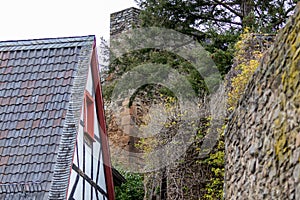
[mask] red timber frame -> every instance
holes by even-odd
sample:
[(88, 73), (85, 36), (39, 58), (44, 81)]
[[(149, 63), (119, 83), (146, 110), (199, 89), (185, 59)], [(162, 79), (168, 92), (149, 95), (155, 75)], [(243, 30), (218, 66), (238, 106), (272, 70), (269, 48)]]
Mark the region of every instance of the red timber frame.
[(102, 96), (102, 92), (100, 80), (99, 66), (97, 57), (96, 46), (96, 42), (94, 42), (91, 63), (92, 73), (95, 92), (95, 102), (97, 113), (98, 123), (99, 121), (100, 126), (100, 130), (101, 142), (103, 154), (104, 169), (106, 180), (107, 192), (108, 198), (109, 200), (113, 200), (115, 199), (114, 188), (112, 171), (112, 167), (110, 157), (108, 138), (106, 127), (104, 111), (104, 105)]
[(85, 91), (84, 104), (84, 124), (85, 124), (84, 128), (84, 132), (93, 140), (94, 140), (94, 101), (92, 96), (91, 95), (88, 91)]
[[(78, 124), (79, 123), (83, 126), (84, 130), (84, 134), (90, 138), (92, 143), (96, 141), (100, 142), (101, 148), (100, 152), (98, 156), (98, 160), (96, 172), (96, 181), (95, 181), (85, 173), (85, 164), (82, 165), (84, 166), (80, 166), (79, 157), (79, 152), (77, 147), (78, 143), (76, 138), (76, 151), (73, 156), (73, 163), (70, 170), (76, 171), (76, 176), (74, 184), (72, 187), (67, 189), (70, 190), (70, 194), (67, 200), (74, 200), (73, 196), (74, 196), (80, 177), (84, 179), (83, 183), (83, 187), (86, 183), (91, 185), (96, 191), (96, 198), (99, 199), (98, 192), (100, 192), (102, 196), (107, 198), (109, 200), (115, 200), (113, 177), (108, 141), (108, 137), (106, 127), (104, 112), (104, 105), (102, 95), (101, 87), (96, 48), (96, 41), (94, 41), (90, 63), (94, 88), (95, 98), (85, 90), (84, 97), (83, 111), (84, 115), (84, 121), (79, 120)], [(100, 167), (103, 167), (106, 186), (106, 192), (97, 184), (99, 176), (98, 177)], [(96, 106), (96, 113), (99, 126), (100, 138), (96, 137), (94, 131), (94, 122), (95, 118), (94, 113), (94, 109)], [(83, 144), (83, 163), (85, 163), (85, 144)], [(77, 166), (74, 162), (74, 155), (77, 154)], [(93, 158), (92, 163), (91, 175), (93, 178)], [(100, 162), (101, 154), (102, 154), (103, 163)], [(85, 191), (83, 188), (82, 194), (84, 196)], [(87, 113), (90, 113), (88, 118)], [(93, 195), (91, 191), (91, 196)], [(91, 156), (93, 157), (93, 153)]]

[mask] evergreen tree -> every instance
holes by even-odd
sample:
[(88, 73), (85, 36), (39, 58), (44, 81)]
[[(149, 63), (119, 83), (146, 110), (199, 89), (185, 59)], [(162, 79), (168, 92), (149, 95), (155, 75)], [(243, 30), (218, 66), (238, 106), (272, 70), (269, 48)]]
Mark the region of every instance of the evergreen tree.
[(168, 28), (176, 30), (193, 37), (200, 42), (211, 53), (214, 60), (220, 71), (223, 75), (227, 73), (230, 68), (233, 54), (233, 45), (236, 41), (239, 35), (245, 27), (249, 27), (253, 32), (272, 33), (283, 27), (287, 18), (291, 15), (298, 0), (136, 0), (137, 4), (142, 8), (141, 19), (141, 26), (155, 26)]
[(233, 28), (239, 29), (243, 27), (251, 27), (259, 29), (262, 31), (270, 32), (275, 31), (283, 26), (286, 20), (293, 12), (293, 10), (298, 0), (218, 0), (140, 0), (136, 0), (137, 4), (143, 9), (142, 15), (143, 25), (153, 25), (176, 29), (185, 33), (189, 33), (199, 38), (205, 34), (207, 30), (213, 27), (215, 29), (219, 29), (219, 32)]

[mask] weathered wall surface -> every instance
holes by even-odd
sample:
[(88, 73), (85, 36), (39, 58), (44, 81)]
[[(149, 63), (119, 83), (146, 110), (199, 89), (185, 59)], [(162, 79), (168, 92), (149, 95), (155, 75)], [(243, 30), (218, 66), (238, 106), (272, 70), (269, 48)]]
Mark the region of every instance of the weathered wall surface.
[(112, 37), (124, 31), (129, 30), (133, 28), (133, 26), (138, 26), (139, 22), (138, 19), (139, 13), (140, 15), (140, 10), (136, 8), (132, 7), (118, 12), (112, 13), (110, 17), (110, 33), (111, 37)]
[[(138, 104), (135, 104), (129, 107), (129, 99), (120, 98), (119, 100), (114, 99), (115, 103), (108, 99), (105, 99), (106, 113), (106, 119), (107, 123), (110, 146), (110, 150), (113, 164), (123, 163), (125, 167), (129, 167), (130, 163), (129, 157), (131, 152), (138, 152), (134, 145), (135, 139), (132, 135), (133, 135), (133, 126), (136, 122), (138, 115), (140, 115), (140, 109)], [(140, 11), (139, 9), (133, 7), (113, 13), (110, 16), (110, 37), (111, 41), (118, 37), (122, 33), (126, 32), (134, 27), (138, 27), (139, 23), (138, 19)], [(114, 76), (115, 71), (109, 74), (104, 85), (108, 85), (112, 84), (116, 81), (117, 77)]]
[[(140, 138), (133, 137), (135, 132), (135, 124), (138, 127), (148, 126), (149, 118), (149, 111), (152, 106), (160, 105), (164, 103), (164, 99), (160, 96), (159, 89), (160, 86), (155, 86), (155, 88), (145, 88), (137, 93), (132, 105), (129, 107), (128, 101), (122, 101), (106, 102), (106, 114), (108, 125), (108, 133), (110, 141), (110, 148), (113, 164), (118, 164), (127, 169), (134, 169), (131, 167), (135, 164), (142, 166), (143, 162), (147, 163), (152, 162), (151, 159), (147, 160), (140, 160), (131, 162), (130, 158), (132, 152), (142, 152), (135, 148)], [(162, 199), (166, 200), (181, 199), (203, 199), (203, 196), (206, 192), (205, 187), (212, 177), (212, 173), (208, 165), (199, 163), (196, 158), (199, 153), (196, 149), (198, 144), (194, 143), (189, 149), (187, 153), (170, 165), (159, 169), (151, 173), (144, 174), (145, 195), (144, 200), (153, 199)], [(133, 8), (130, 8), (119, 12), (111, 14), (111, 42), (118, 39), (118, 35), (132, 28), (132, 26), (138, 26), (138, 17), (139, 11)], [(176, 134), (175, 124), (173, 128), (164, 129), (155, 137), (158, 143), (144, 152), (152, 151), (152, 148), (161, 148), (158, 146), (168, 139), (172, 138), (172, 135)], [(122, 70), (118, 65), (114, 65), (114, 70), (108, 77), (113, 77), (105, 83), (111, 85), (113, 81), (118, 81), (118, 74), (121, 74)], [(112, 104), (117, 102), (118, 106)]]
[(295, 15), (291, 18), (286, 26), (278, 35), (274, 44), (264, 57), (260, 66), (247, 86), (245, 95), (241, 99), (234, 113), (230, 117), (227, 129), (225, 133), (226, 141), (226, 150), (225, 195), (225, 199), (300, 199), (300, 100), (300, 14), (299, 5)]

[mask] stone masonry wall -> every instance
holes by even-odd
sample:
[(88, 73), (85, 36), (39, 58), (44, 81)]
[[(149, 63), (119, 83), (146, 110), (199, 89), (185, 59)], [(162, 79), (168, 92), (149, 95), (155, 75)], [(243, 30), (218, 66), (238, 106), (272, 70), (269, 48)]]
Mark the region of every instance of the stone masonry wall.
[(139, 23), (139, 17), (140, 10), (136, 8), (132, 7), (118, 12), (112, 13), (110, 17), (110, 36), (112, 37), (115, 35), (127, 30), (129, 30), (133, 28), (133, 26), (136, 26), (137, 27)]
[[(139, 151), (135, 147), (135, 142), (136, 138), (133, 137), (134, 127), (133, 125), (136, 123), (137, 115), (137, 111), (140, 109), (138, 105), (133, 105), (129, 107), (129, 99), (124, 99), (117, 101), (118, 105), (114, 105), (106, 99), (106, 116), (108, 124), (108, 131), (110, 146), (110, 150), (113, 164), (117, 165), (121, 163), (128, 168), (130, 164), (130, 153)], [(139, 23), (139, 16), (140, 10), (136, 8), (133, 7), (110, 14), (110, 41), (114, 40), (119, 34), (131, 29), (134, 27), (138, 27)], [(114, 72), (112, 72), (106, 80), (105, 84), (110, 85), (114, 80)], [(113, 113), (112, 106), (116, 106)]]
[[(133, 136), (135, 131), (134, 125), (138, 116), (137, 113), (137, 108), (136, 104), (128, 106), (130, 100), (127, 99), (118, 101), (119, 105), (112, 105), (116, 108), (112, 110), (109, 106), (106, 111), (107, 118), (109, 118), (108, 123), (108, 131), (110, 147), (110, 152), (112, 160), (112, 163), (117, 165), (122, 164), (124, 168), (129, 168), (132, 164), (130, 159), (131, 157), (131, 153), (137, 153), (138, 151), (135, 146), (135, 142), (136, 138)], [(114, 110), (114, 112), (110, 111)]]
[(225, 199), (300, 199), (300, 87), (300, 5), (299, 3), (295, 14), (289, 21), (286, 26), (277, 36), (273, 45), (263, 58), (261, 64), (248, 85), (245, 94), (240, 100), (236, 109), (230, 118), (225, 135), (226, 150), (225, 181)]

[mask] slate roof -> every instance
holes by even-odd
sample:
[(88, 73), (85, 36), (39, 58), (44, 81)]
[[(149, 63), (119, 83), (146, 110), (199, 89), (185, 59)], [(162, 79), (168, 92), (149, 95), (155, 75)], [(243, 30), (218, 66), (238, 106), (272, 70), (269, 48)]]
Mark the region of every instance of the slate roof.
[(65, 199), (66, 192), (76, 137), (85, 84), (95, 39), (94, 36), (84, 36), (82, 37), (75, 37), (51, 39), (44, 39), (17, 41), (8, 41), (0, 42), (0, 199), (51, 199)]

